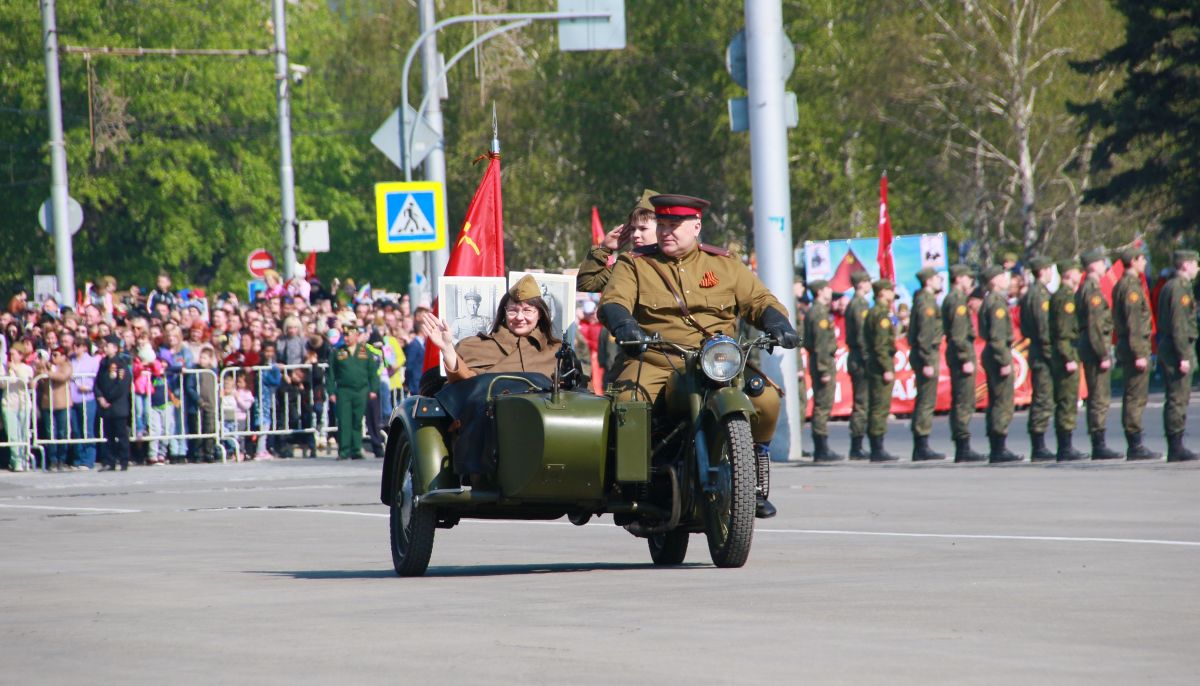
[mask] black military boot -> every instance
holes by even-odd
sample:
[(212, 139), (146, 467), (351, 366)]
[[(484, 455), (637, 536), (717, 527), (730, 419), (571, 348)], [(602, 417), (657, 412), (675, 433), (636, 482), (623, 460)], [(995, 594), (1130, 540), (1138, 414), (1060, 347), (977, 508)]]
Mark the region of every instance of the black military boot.
[(1167, 462), (1175, 462), (1192, 461), (1200, 459), (1200, 454), (1191, 451), (1183, 445), (1183, 433), (1168, 435), (1168, 447)]
[(768, 444), (755, 443), (756, 475), (757, 479), (756, 490), (756, 518), (765, 519), (774, 517), (777, 513), (777, 509), (772, 505), (768, 499), (770, 487), (770, 461)]
[(1032, 449), (1031, 462), (1042, 462), (1053, 461), (1057, 458), (1055, 453), (1046, 448), (1045, 433), (1031, 433)]
[(1119, 459), (1123, 457), (1119, 452), (1107, 447), (1105, 437), (1105, 431), (1091, 432), (1092, 452), (1092, 460), (1104, 460)]
[(849, 459), (854, 460), (863, 460), (868, 458), (869, 456), (867, 452), (863, 450), (863, 436), (851, 436), (851, 445), (849, 453)]
[(944, 454), (934, 451), (929, 444), (929, 436), (924, 436), (913, 434), (914, 445), (911, 459), (915, 462), (922, 461), (942, 460), (946, 457)]
[(988, 459), (987, 455), (976, 452), (971, 449), (969, 437), (955, 439), (956, 450), (954, 460), (957, 463), (967, 463), (984, 462)]
[(884, 441), (884, 436), (869, 436), (870, 448), (869, 460), (872, 462), (889, 462), (898, 461), (898, 457), (887, 452), (883, 447)]
[(1158, 460), (1162, 458), (1161, 454), (1153, 451), (1144, 446), (1141, 433), (1127, 432), (1126, 436), (1128, 448), (1126, 454), (1126, 460), (1133, 461)]
[(990, 448), (991, 448), (988, 460), (990, 464), (1020, 462), (1024, 460), (1024, 456), (1011, 452), (1005, 447), (1007, 435), (1003, 434), (992, 434), (989, 436)]
[(1072, 445), (1072, 432), (1068, 431), (1057, 431), (1057, 440), (1058, 450), (1056, 456), (1056, 460), (1060, 462), (1078, 461), (1087, 460), (1089, 456), (1086, 454), (1074, 449)]
[(843, 461), (846, 457), (833, 451), (829, 447), (828, 436), (813, 434), (813, 442), (814, 444), (813, 457), (814, 462), (827, 463)]

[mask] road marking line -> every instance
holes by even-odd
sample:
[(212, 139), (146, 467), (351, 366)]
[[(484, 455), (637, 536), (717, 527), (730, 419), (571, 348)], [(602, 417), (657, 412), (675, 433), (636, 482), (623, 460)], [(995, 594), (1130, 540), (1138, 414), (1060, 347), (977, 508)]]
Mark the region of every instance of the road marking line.
[(1139, 544), (1200, 547), (1200, 541), (1169, 540), (1157, 539), (1138, 539), (1095, 537), (1045, 536), (1021, 535), (998, 535), (926, 533), (836, 530), (788, 529), (756, 529), (755, 533), (773, 533), (819, 535), (868, 536), (920, 538), (987, 540), (1003, 540), (1045, 542), (1085, 542)]
[[(776, 529), (756, 528), (754, 533), (775, 534), (865, 536), (909, 538), (1027, 541), (1036, 542), (1120, 543), (1128, 544), (1200, 547), (1200, 541), (1090, 537), (1016, 535), (960, 534), (937, 533), (799, 529)], [(464, 519), (462, 523), (493, 525), (574, 526), (571, 522), (508, 520), (476, 520)], [(369, 517), (388, 517), (389, 514), (303, 508), (252, 508), (284, 511), (347, 515)], [(617, 528), (614, 524), (597, 522), (598, 525)]]
[(51, 506), (29, 505), (4, 504), (0, 504), (0, 508), (17, 509), (51, 510), (58, 511), (76, 511), (106, 513), (141, 513), (142, 510), (133, 509), (111, 508), (71, 507)]
[(253, 507), (244, 509), (260, 511), (275, 511), (300, 512), (345, 515), (367, 517), (389, 517), (389, 514), (358, 512), (354, 511), (334, 510), (303, 508), (279, 507)]

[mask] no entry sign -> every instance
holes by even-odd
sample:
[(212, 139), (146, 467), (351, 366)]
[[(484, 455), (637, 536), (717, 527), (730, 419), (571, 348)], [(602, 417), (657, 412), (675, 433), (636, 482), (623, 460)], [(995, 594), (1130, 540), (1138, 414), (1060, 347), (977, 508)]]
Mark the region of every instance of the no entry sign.
[(275, 258), (265, 249), (258, 249), (251, 252), (247, 258), (246, 265), (249, 272), (254, 278), (263, 278), (266, 270), (275, 268), (276, 264)]

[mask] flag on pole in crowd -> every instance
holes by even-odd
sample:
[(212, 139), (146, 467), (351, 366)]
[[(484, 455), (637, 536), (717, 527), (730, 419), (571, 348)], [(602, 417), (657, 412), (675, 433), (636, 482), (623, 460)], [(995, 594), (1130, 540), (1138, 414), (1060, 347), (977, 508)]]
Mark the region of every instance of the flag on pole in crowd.
[(308, 255), (304, 263), (306, 277), (310, 279), (316, 277), (317, 263), (317, 252), (310, 252)]
[(358, 289), (355, 295), (354, 300), (356, 303), (364, 301), (371, 298), (372, 292), (371, 284), (368, 282)]
[(847, 253), (839, 263), (837, 267), (829, 281), (830, 285), (835, 293), (843, 293), (851, 289), (853, 285), (851, 281), (852, 275), (857, 272), (866, 271), (859, 259), (852, 249), (848, 249)]
[(592, 247), (600, 245), (603, 241), (605, 236), (604, 228), (599, 215), (597, 207), (593, 205), (591, 215)]
[[(443, 276), (474, 276), (503, 277), (507, 275), (504, 254), (503, 214), (500, 153), (490, 152), (478, 159), (488, 158), (489, 162), (479, 186), (468, 207), (463, 226), (452, 251)], [(439, 365), (440, 354), (436, 346), (427, 344), (425, 349), (424, 370)], [(433, 308), (434, 315), (438, 315), (438, 305), (435, 300)]]
[(895, 281), (895, 272), (892, 248), (892, 228), (887, 203), (888, 178), (885, 170), (881, 177), (880, 186), (880, 207), (877, 261), (879, 265), (880, 278)]

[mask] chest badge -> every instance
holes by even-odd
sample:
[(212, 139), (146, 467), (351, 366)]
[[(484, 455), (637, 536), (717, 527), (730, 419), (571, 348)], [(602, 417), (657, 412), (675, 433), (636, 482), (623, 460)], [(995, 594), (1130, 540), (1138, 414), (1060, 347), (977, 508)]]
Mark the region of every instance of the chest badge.
[(967, 311), (967, 307), (964, 305), (959, 305), (956, 309), (956, 313), (959, 317), (965, 315)]
[(925, 311), (925, 317), (931, 318), (935, 316), (936, 312), (933, 307), (927, 307)]
[(1187, 295), (1183, 295), (1180, 300), (1180, 301), (1183, 306), (1187, 306), (1191, 304), (1191, 297)]
[(890, 328), (891, 322), (889, 318), (882, 318), (879, 322), (879, 327), (885, 329)]
[(818, 320), (818, 327), (823, 330), (829, 328), (829, 321), (825, 319)]
[(1041, 309), (1044, 311), (1049, 311), (1050, 307), (1050, 305), (1049, 301), (1043, 301), (1041, 304)]
[(1007, 314), (1006, 310), (1003, 308), (997, 308), (994, 313), (996, 319), (1002, 319), (1006, 318)]
[(1136, 293), (1130, 293), (1127, 300), (1131, 303), (1137, 303), (1141, 297)]
[(1064, 311), (1069, 314), (1075, 312), (1075, 304), (1072, 302), (1067, 302), (1064, 306)]
[(719, 278), (711, 271), (706, 271), (703, 275), (699, 282), (699, 286), (702, 288), (710, 288), (719, 284)]

